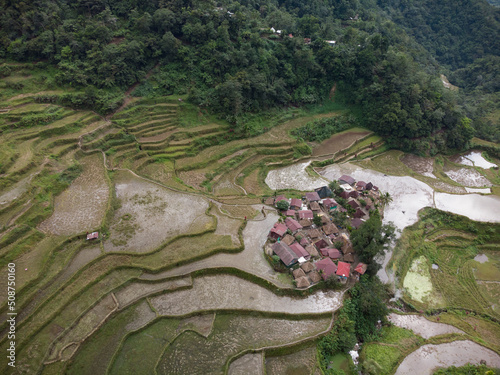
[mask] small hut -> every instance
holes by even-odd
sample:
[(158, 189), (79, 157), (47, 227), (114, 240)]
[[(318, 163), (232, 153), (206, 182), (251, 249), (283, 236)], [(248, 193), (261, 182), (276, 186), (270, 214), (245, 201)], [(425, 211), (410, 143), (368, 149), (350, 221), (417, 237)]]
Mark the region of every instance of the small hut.
[(301, 267), (303, 271), (307, 273), (313, 271), (315, 269), (313, 264), (311, 262), (307, 262), (303, 264), (302, 263)]
[(319, 257), (319, 254), (317, 250), (313, 245), (310, 244), (306, 246), (305, 249), (310, 255), (312, 257)]
[(297, 279), (296, 280), (296, 284), (297, 288), (306, 288), (310, 286), (310, 283), (307, 277), (304, 276)]
[(281, 241), (289, 246), (295, 241), (295, 239), (292, 235), (288, 234), (286, 234), (282, 239)]
[(320, 281), (321, 279), (321, 278), (320, 274), (316, 271), (313, 271), (308, 274), (308, 275), (310, 279), (313, 283), (316, 283)]
[(305, 276), (305, 271), (300, 268), (297, 269), (293, 271), (293, 275), (294, 279), (295, 279)]

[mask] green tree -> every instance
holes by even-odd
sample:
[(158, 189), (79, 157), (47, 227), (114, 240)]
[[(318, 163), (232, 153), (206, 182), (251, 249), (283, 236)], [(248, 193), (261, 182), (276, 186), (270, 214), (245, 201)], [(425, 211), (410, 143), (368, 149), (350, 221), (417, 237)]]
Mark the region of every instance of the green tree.
[(320, 216), (316, 214), (314, 214), (313, 219), (313, 223), (318, 227), (320, 227), (322, 225), (322, 221)]
[(283, 200), (280, 201), (276, 203), (276, 207), (280, 210), (284, 211), (288, 210), (289, 206), (289, 203), (287, 201)]

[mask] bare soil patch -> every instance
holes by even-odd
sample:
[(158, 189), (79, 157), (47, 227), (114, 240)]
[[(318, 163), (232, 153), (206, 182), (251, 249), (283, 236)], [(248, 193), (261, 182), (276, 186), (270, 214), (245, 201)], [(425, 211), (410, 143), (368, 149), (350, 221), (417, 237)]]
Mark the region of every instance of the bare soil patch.
[(59, 235), (65, 235), (69, 236), (84, 232), (90, 232), (99, 227), (104, 217), (107, 208), (109, 196), (109, 190), (106, 178), (106, 172), (100, 155), (92, 155), (81, 160), (84, 169), (81, 175), (61, 194), (55, 199), (53, 215), (40, 225), (40, 229), (46, 231)]
[(228, 371), (228, 375), (264, 375), (263, 364), (263, 353), (249, 353), (239, 358), (231, 363)]
[(266, 357), (266, 375), (281, 375), (285, 374), (302, 375), (308, 375), (313, 374), (313, 371), (317, 368), (316, 351), (316, 347), (311, 347), (292, 354), (276, 357)]
[(436, 178), (433, 173), (434, 158), (426, 158), (411, 154), (405, 154), (400, 160), (407, 166), (415, 172), (428, 177)]

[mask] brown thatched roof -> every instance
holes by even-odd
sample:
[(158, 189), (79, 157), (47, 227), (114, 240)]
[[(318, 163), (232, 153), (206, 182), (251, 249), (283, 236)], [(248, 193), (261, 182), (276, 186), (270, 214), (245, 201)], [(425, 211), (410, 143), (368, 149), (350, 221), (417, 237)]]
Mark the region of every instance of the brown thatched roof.
[(318, 257), (319, 255), (319, 254), (316, 248), (311, 244), (310, 244), (306, 246), (305, 249), (311, 256), (312, 257)]
[(305, 288), (310, 286), (310, 283), (307, 277), (304, 276), (299, 278), (295, 280), (297, 281), (296, 282), (297, 288)]
[(320, 217), (323, 225), (327, 225), (327, 224), (331, 223), (331, 221), (327, 216), (323, 215), (320, 216)]
[(291, 245), (295, 240), (295, 239), (292, 235), (288, 234), (287, 234), (282, 238), (281, 242), (288, 244), (286, 245)]
[(354, 250), (351, 243), (347, 243), (342, 246), (342, 252), (345, 254), (353, 253), (354, 251)]
[(271, 207), (274, 203), (274, 197), (268, 197), (265, 201), (264, 203), (267, 205), (271, 205)]
[(305, 262), (305, 263), (301, 265), (302, 270), (307, 273), (308, 272), (313, 271), (315, 269), (314, 265), (310, 262)]
[(321, 234), (318, 229), (312, 229), (308, 231), (308, 234), (311, 238), (315, 239), (313, 238), (318, 238), (322, 235)]
[(317, 271), (313, 271), (308, 274), (309, 277), (312, 282), (315, 283), (319, 282), (321, 280), (321, 276), (320, 275)]
[(300, 221), (299, 219), (299, 224), (304, 228), (310, 227), (312, 225), (312, 221), (309, 219), (301, 219)]
[(335, 233), (339, 233), (339, 231), (335, 224), (331, 223), (326, 225), (325, 225), (322, 227), (323, 231), (326, 235), (329, 235)]
[(321, 209), (318, 203), (318, 202), (315, 201), (310, 203), (310, 209), (313, 211), (320, 211)]
[(301, 277), (305, 276), (305, 272), (300, 268), (299, 268), (295, 270), (294, 269), (293, 274), (294, 278), (297, 279)]
[(345, 254), (343, 258), (344, 262), (346, 262), (353, 263), (354, 261), (354, 257), (353, 253), (348, 253), (350, 254)]

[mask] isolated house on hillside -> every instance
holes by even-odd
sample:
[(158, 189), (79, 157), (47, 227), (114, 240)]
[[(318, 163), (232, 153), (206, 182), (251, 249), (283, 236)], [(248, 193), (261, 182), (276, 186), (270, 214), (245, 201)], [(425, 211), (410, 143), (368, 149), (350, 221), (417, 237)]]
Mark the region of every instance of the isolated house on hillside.
[(276, 242), (272, 247), (273, 252), (276, 254), (285, 265), (285, 266), (289, 267), (294, 264), (298, 262), (298, 258), (288, 245), (285, 244), (280, 242)]
[(362, 275), (366, 272), (367, 268), (367, 265), (363, 263), (358, 263), (358, 264), (354, 270), (356, 272), (361, 275)]
[(99, 233), (97, 232), (93, 232), (89, 234), (87, 234), (86, 238), (87, 240), (91, 240), (98, 239), (99, 235)]

